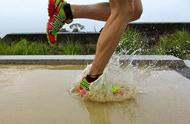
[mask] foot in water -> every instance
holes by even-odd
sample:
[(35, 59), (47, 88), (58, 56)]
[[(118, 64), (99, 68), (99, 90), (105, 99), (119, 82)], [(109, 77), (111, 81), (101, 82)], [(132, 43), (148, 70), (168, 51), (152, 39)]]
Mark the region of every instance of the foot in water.
[(78, 85), (76, 89), (77, 91), (82, 97), (85, 96), (89, 93), (90, 89), (89, 88), (92, 83), (94, 83), (94, 81), (95, 81), (103, 74), (98, 74), (100, 75), (88, 75), (82, 79), (82, 80), (79, 86)]
[[(90, 90), (90, 88), (89, 88), (92, 83), (94, 83), (94, 81), (96, 81), (101, 75), (101, 74), (99, 75), (95, 75), (91, 76), (93, 75), (88, 75), (82, 79), (82, 80), (79, 86), (76, 87), (76, 91), (83, 97), (87, 95), (88, 95), (88, 94)], [(123, 96), (124, 94), (124, 87), (116, 85), (113, 85), (111, 89), (111, 92), (116, 96)]]

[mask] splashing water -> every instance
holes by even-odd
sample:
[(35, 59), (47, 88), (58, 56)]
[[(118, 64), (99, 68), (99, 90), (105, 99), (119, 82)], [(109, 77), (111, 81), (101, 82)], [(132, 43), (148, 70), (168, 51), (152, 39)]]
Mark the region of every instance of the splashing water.
[[(146, 78), (150, 71), (148, 71), (149, 67), (143, 68), (145, 69), (140, 69), (136, 67), (131, 64), (132, 62), (132, 58), (126, 58), (125, 55), (114, 54), (104, 71), (104, 72), (97, 80), (92, 83), (91, 84), (89, 88), (90, 90), (87, 95), (82, 97), (85, 100), (87, 100), (99, 102), (107, 102), (122, 101), (135, 98), (139, 93), (142, 93), (142, 89), (136, 85)], [(77, 91), (76, 93), (76, 88), (80, 83), (83, 77), (89, 74), (92, 64), (90, 64), (83, 70), (82, 74), (78, 77), (76, 82), (72, 88), (71, 90), (71, 94), (76, 96), (80, 96)], [(117, 86), (122, 87), (123, 95), (117, 95), (113, 94), (112, 89), (113, 86)], [(122, 58), (122, 60), (127, 59), (131, 59), (127, 64), (120, 61)]]

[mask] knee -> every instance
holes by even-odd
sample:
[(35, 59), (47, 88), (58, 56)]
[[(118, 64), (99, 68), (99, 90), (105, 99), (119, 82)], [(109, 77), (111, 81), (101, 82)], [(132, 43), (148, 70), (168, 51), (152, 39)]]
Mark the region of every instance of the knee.
[(143, 11), (143, 9), (142, 5), (141, 0), (133, 0), (134, 1), (131, 1), (130, 5), (129, 3), (127, 8), (129, 9), (125, 9), (128, 11), (124, 13), (127, 13), (125, 14), (127, 18), (128, 15), (129, 16), (129, 20), (132, 21), (138, 20), (141, 16)]
[(131, 20), (134, 21), (134, 20), (138, 20), (141, 16), (143, 12), (143, 9), (142, 5), (138, 5), (140, 4), (134, 6), (133, 14), (131, 15), (133, 15)]
[(141, 2), (139, 1), (141, 0), (116, 0), (118, 1), (114, 4), (115, 6), (116, 7), (112, 7), (112, 13), (113, 13), (119, 16), (119, 17), (124, 19), (130, 22), (131, 21), (133, 21), (139, 19), (141, 16), (143, 11)]

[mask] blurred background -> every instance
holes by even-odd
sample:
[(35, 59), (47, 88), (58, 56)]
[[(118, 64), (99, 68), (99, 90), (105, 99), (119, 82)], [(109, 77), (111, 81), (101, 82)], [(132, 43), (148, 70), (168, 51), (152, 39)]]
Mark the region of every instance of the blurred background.
[[(0, 37), (2, 37), (9, 33), (35, 32), (36, 33), (41, 32), (45, 32), (47, 20), (48, 18), (47, 12), (48, 0), (13, 0), (9, 1), (5, 0), (0, 0)], [(144, 7), (144, 11), (142, 16), (141, 19), (136, 22), (190, 22), (190, 9), (189, 4), (190, 6), (190, 1), (188, 0), (163, 0), (165, 1), (157, 0), (142, 0)], [(85, 26), (85, 31), (98, 31), (104, 26), (105, 22), (91, 20), (83, 19), (77, 19), (73, 21), (75, 22), (73, 23), (79, 23)], [(69, 3), (74, 4), (90, 4), (100, 2), (105, 2), (109, 0), (95, 0), (91, 1), (87, 0), (67, 0)], [(68, 26), (64, 27), (68, 29)]]

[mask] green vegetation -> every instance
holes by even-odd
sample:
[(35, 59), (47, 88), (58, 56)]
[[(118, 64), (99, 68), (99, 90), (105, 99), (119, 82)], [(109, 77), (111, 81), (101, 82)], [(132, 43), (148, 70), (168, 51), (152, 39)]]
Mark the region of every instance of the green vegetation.
[(92, 47), (88, 45), (83, 45), (76, 43), (65, 43), (59, 44), (55, 46), (51, 46), (47, 44), (44, 43), (30, 42), (24, 39), (16, 43), (15, 42), (10, 44), (8, 44), (2, 41), (0, 43), (0, 55), (74, 55), (78, 54), (81, 55), (90, 54), (94, 54), (95, 52), (95, 47)]
[[(186, 31), (177, 31), (171, 34), (166, 34), (162, 35), (156, 45), (150, 47), (148, 44), (148, 37), (137, 31), (131, 30), (129, 30), (125, 33), (124, 33), (118, 46), (116, 50), (116, 53), (134, 55), (132, 54), (139, 55), (173, 55), (180, 58), (185, 59), (190, 59), (190, 32)], [(11, 44), (6, 43), (0, 39), (0, 55), (80, 55), (95, 54), (95, 44), (90, 44), (92, 45), (86, 44), (84, 45), (77, 42), (73, 42), (72, 39), (68, 40), (67, 42), (63, 42), (54, 46), (53, 47), (45, 43), (39, 42), (30, 42), (24, 39), (20, 41), (11, 43)]]
[(190, 32), (186, 31), (177, 31), (171, 34), (167, 34), (160, 36), (160, 39), (156, 45), (151, 47), (150, 49), (148, 46), (148, 40), (147, 36), (142, 35), (140, 32), (130, 30), (123, 34), (121, 41), (118, 46), (117, 48), (117, 52), (121, 54), (127, 54), (132, 55), (130, 54), (141, 55), (173, 55), (182, 59), (190, 59)]
[(142, 34), (136, 31), (132, 30), (129, 30), (125, 33), (124, 33), (118, 46), (116, 51), (121, 54), (129, 54), (127, 55), (136, 54), (145, 54), (146, 49), (147, 51), (146, 45), (146, 41), (144, 37), (143, 38)]
[(154, 50), (153, 48), (153, 52), (154, 54), (163, 55), (173, 55), (183, 59), (189, 58), (190, 60), (190, 33), (186, 31), (177, 31), (174, 33), (169, 35), (169, 34), (164, 35), (160, 37), (160, 41), (159, 41), (157, 46), (155, 46)]
[(31, 43), (25, 40), (22, 40), (17, 43), (15, 43), (9, 44), (11, 45), (4, 43), (6, 42), (1, 42), (0, 45), (0, 54), (3, 55), (37, 55), (41, 54), (46, 55), (48, 50), (48, 48), (44, 45), (40, 43), (39, 44), (33, 43)]

